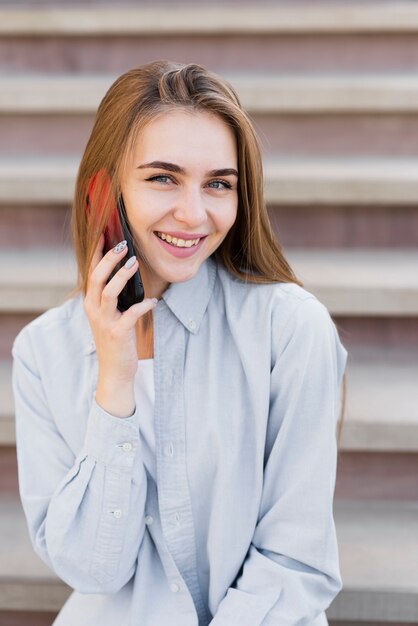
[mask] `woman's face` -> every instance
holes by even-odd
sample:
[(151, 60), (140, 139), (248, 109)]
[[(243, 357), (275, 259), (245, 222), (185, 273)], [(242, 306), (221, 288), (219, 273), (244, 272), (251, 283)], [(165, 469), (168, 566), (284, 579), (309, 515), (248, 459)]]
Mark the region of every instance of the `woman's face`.
[(238, 202), (238, 171), (236, 142), (232, 130), (217, 116), (204, 112), (188, 112), (180, 109), (163, 114), (152, 121), (139, 133), (131, 160), (121, 182), (122, 193), (129, 222), (138, 242), (139, 263), (145, 289), (146, 297), (160, 296), (170, 283), (187, 281), (195, 275), (204, 261), (216, 250), (227, 234), (236, 219)]

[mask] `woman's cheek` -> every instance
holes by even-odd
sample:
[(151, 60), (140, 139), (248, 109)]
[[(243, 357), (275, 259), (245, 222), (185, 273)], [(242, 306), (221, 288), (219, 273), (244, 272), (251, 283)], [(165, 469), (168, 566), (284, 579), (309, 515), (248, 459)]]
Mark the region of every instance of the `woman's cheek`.
[(154, 191), (150, 191), (142, 200), (141, 204), (148, 208), (153, 207), (154, 211), (166, 212), (170, 210), (176, 206), (176, 201), (177, 195), (174, 191), (164, 190), (166, 191), (156, 190)]
[(151, 221), (152, 223), (158, 221), (159, 218), (167, 213), (171, 209), (172, 203), (168, 197), (162, 197), (164, 194), (150, 193), (146, 193), (142, 195), (140, 202), (136, 201), (133, 212), (133, 221), (139, 221), (143, 223)]

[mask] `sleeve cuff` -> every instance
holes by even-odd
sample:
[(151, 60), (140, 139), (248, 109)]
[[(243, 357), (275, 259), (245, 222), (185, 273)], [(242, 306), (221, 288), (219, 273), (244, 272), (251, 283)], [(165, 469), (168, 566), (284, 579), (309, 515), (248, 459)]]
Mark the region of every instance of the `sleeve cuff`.
[(103, 464), (128, 468), (132, 466), (137, 450), (140, 444), (139, 431), (139, 419), (137, 407), (132, 417), (122, 418), (114, 416), (102, 409), (94, 396), (88, 418), (87, 426), (84, 444), (84, 450), (87, 455), (92, 457)]

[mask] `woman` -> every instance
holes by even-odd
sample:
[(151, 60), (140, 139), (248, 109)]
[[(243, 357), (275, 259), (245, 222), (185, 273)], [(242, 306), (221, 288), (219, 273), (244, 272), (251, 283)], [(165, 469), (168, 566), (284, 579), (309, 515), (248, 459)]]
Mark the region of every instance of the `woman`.
[[(17, 443), (20, 491), (34, 549), (52, 570), (75, 590), (53, 624), (60, 626), (124, 625), (157, 626), (255, 626), (328, 624), (324, 612), (341, 588), (336, 536), (332, 510), (337, 456), (335, 432), (341, 383), (347, 355), (326, 308), (300, 285), (283, 256), (271, 230), (263, 198), (261, 156), (253, 128), (230, 84), (199, 66), (156, 61), (122, 75), (103, 98), (78, 174), (73, 212), (73, 235), (79, 270), (79, 289), (62, 305), (46, 312), (21, 330), (13, 345)], [(117, 262), (128, 257), (125, 241), (104, 254), (104, 233), (117, 199), (122, 197), (137, 253), (109, 280)], [(122, 313), (118, 308), (118, 294), (140, 268), (146, 298)]]

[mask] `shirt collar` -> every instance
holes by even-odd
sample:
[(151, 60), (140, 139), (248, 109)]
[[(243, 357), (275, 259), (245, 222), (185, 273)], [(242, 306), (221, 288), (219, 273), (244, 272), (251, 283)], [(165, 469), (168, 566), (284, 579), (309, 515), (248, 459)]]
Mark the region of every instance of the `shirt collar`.
[(177, 283), (171, 283), (167, 289), (162, 295), (163, 299), (172, 312), (185, 327), (188, 330), (193, 334), (197, 333), (208, 305), (214, 286), (217, 268), (216, 262), (210, 257), (203, 262), (195, 276), (188, 281)]
[[(210, 256), (200, 267), (196, 275), (187, 281), (178, 283), (171, 283), (164, 293), (162, 294), (162, 298), (171, 311), (184, 326), (187, 330), (193, 334), (197, 333), (208, 305), (214, 286), (217, 269), (216, 263)], [(83, 317), (82, 333), (83, 337), (84, 355), (90, 355), (96, 351), (95, 343), (87, 317), (83, 309), (82, 319)], [(80, 305), (82, 308), (83, 298), (79, 293)]]

